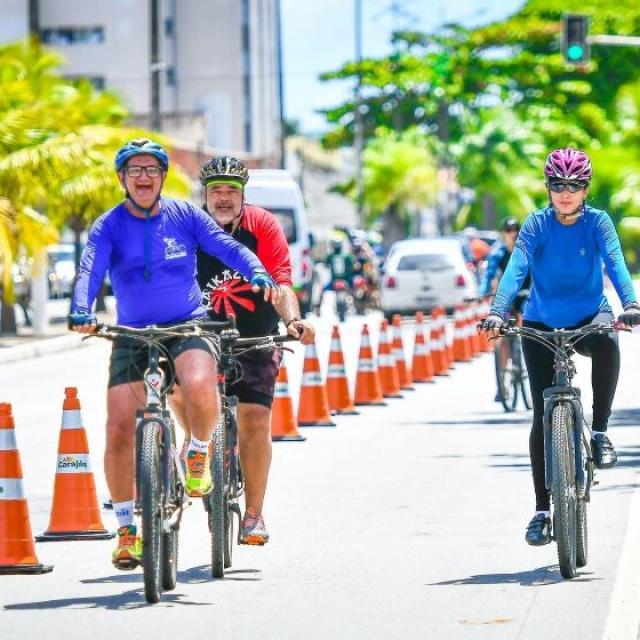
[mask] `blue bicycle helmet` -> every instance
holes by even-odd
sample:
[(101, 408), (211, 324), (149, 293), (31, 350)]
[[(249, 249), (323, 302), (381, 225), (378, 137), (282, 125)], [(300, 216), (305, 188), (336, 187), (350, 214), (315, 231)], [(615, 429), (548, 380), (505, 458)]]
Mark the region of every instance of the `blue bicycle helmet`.
[(116, 171), (121, 171), (127, 163), (129, 159), (137, 155), (146, 154), (152, 155), (158, 160), (165, 171), (169, 168), (169, 159), (167, 154), (163, 147), (157, 143), (145, 138), (138, 138), (128, 142), (116, 153), (115, 164)]

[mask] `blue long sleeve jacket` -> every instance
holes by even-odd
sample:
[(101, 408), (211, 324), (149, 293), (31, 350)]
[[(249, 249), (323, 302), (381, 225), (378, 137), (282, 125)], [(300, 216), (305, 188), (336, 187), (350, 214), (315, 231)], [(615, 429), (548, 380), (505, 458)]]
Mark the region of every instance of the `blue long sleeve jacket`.
[[(72, 311), (90, 311), (108, 269), (117, 305), (117, 323), (133, 327), (143, 327), (152, 324), (177, 323), (206, 315), (196, 277), (196, 249), (200, 247), (249, 279), (256, 270), (265, 270), (257, 256), (226, 233), (203, 211), (185, 202), (162, 198), (160, 212), (147, 220), (132, 216), (123, 203), (108, 211), (95, 221), (90, 231), (88, 241), (82, 256), (72, 303)], [(150, 225), (150, 243), (145, 252), (145, 225)], [(150, 278), (145, 278), (146, 267)]]
[(530, 214), (524, 222), (508, 265), (500, 282), (490, 312), (504, 317), (528, 273), (532, 276), (531, 296), (524, 312), (524, 319), (543, 323), (552, 328), (573, 326), (601, 311), (612, 311), (604, 294), (603, 263), (623, 306), (636, 301), (632, 280), (624, 260), (616, 230), (607, 212), (586, 206), (582, 217), (572, 225), (563, 225), (557, 221), (555, 211), (550, 205)]

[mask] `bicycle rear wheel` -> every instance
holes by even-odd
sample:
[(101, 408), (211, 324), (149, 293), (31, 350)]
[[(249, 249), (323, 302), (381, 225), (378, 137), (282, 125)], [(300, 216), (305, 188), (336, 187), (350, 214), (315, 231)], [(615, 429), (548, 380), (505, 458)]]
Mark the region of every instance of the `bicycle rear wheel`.
[(504, 343), (499, 342), (494, 350), (494, 356), (497, 387), (500, 400), (506, 412), (513, 412), (516, 407), (519, 382), (514, 375), (513, 361), (511, 345), (509, 340), (503, 338)]
[[(177, 579), (178, 549), (179, 535), (179, 523), (175, 523), (168, 532), (163, 529), (162, 536), (162, 589), (168, 591), (172, 590), (176, 587)], [(167, 502), (171, 507), (170, 512), (164, 515), (167, 519), (176, 509), (181, 508), (183, 497), (183, 490), (178, 477), (176, 466), (179, 462), (177, 459), (177, 453), (174, 442), (171, 447), (166, 453), (172, 458), (168, 461), (169, 467), (169, 485), (168, 489), (170, 493)]]
[(575, 578), (577, 562), (577, 524), (576, 515), (577, 495), (575, 477), (575, 462), (573, 428), (573, 412), (570, 403), (560, 402), (554, 406), (552, 413), (552, 495), (554, 506), (554, 529), (561, 576), (567, 579)]
[(578, 499), (576, 511), (577, 524), (576, 547), (576, 565), (578, 568), (586, 566), (588, 559), (588, 533), (587, 510), (587, 505), (586, 501), (582, 499)]
[(161, 575), (162, 537), (161, 533), (162, 515), (161, 467), (160, 462), (160, 440), (161, 426), (156, 422), (148, 422), (142, 426), (141, 448), (139, 460), (140, 469), (138, 475), (140, 498), (142, 509), (142, 532), (143, 542), (142, 559), (145, 597), (148, 603), (156, 603), (160, 600), (161, 590)]
[(225, 534), (228, 518), (228, 505), (226, 492), (224, 451), (225, 447), (224, 413), (214, 431), (212, 445), (212, 453), (210, 462), (213, 482), (213, 489), (207, 497), (209, 502), (208, 509), (209, 524), (211, 540), (212, 576), (218, 578), (224, 578)]

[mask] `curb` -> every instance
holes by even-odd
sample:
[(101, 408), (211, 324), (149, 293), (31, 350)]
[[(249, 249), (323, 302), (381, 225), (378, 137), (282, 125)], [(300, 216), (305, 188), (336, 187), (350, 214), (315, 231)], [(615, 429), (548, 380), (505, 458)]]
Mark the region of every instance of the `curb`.
[(45, 356), (50, 354), (77, 348), (82, 346), (86, 346), (79, 335), (67, 335), (54, 338), (48, 338), (35, 341), (29, 344), (23, 344), (5, 348), (0, 350), (0, 364), (13, 362), (31, 358)]

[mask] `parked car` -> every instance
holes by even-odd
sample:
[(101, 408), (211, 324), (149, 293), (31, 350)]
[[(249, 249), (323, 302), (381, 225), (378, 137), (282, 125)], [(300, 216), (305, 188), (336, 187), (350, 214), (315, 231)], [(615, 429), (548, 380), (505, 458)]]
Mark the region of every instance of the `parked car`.
[(75, 245), (70, 243), (68, 244), (51, 245), (47, 248), (48, 264), (49, 296), (53, 298), (71, 297), (75, 276)]
[(289, 171), (260, 169), (261, 170), (250, 170), (250, 179), (245, 188), (245, 195), (247, 203), (265, 208), (277, 217), (282, 227), (290, 249), (294, 289), (297, 293), (303, 314), (310, 310), (312, 302), (313, 278), (313, 264), (311, 256), (311, 241), (307, 213), (301, 190)]
[(475, 278), (468, 266), (461, 241), (456, 238), (420, 238), (398, 241), (391, 246), (385, 265), (381, 289), (381, 307), (386, 316), (390, 316), (394, 313), (412, 314), (419, 310), (428, 312), (437, 306), (443, 306), (450, 311), (457, 304), (477, 295), (477, 286)]

